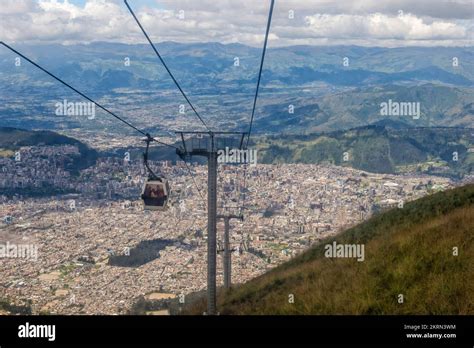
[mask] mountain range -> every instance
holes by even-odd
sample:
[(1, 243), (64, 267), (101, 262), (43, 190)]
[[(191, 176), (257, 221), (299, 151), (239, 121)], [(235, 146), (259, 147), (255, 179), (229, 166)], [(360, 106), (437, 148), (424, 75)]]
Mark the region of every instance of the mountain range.
[[(415, 47), (393, 48), (346, 46), (292, 46), (269, 49), (263, 70), (261, 95), (258, 103), (254, 130), (258, 133), (305, 132), (338, 130), (364, 126), (388, 118), (380, 113), (381, 103), (390, 101), (420, 103), (421, 117), (415, 119), (409, 115), (389, 117), (415, 126), (474, 126), (474, 51), (472, 47)], [(98, 42), (87, 45), (44, 45), (38, 46), (12, 45), (17, 49), (76, 87), (110, 107), (125, 113), (132, 122), (145, 124), (147, 129), (157, 133), (174, 128), (194, 128), (191, 112), (183, 120), (177, 121), (179, 115), (178, 106), (185, 103), (171, 80), (149, 46)], [(255, 88), (261, 49), (237, 44), (202, 43), (186, 44), (164, 42), (156, 45), (181, 85), (201, 113), (218, 128), (245, 130), (248, 126)], [(98, 128), (84, 120), (57, 119), (49, 105), (66, 97), (80, 99), (27, 62), (15, 65), (15, 55), (2, 47), (0, 51), (0, 93), (6, 101), (0, 108), (0, 121), (2, 125), (26, 128)], [(111, 129), (110, 124), (100, 119), (101, 126)], [(26, 125), (20, 123), (22, 118), (28, 118)], [(112, 131), (120, 132), (120, 126)]]
[(308, 134), (304, 135), (299, 134), (275, 135), (256, 139), (256, 146), (259, 150), (259, 162), (264, 163), (329, 163), (341, 166), (347, 166), (371, 172), (384, 173), (402, 173), (442, 175), (457, 178), (474, 171), (474, 128), (411, 127), (402, 122), (389, 121), (379, 121), (372, 125), (350, 129), (350, 130)]
[[(267, 87), (287, 87), (310, 85), (318, 81), (337, 86), (356, 86), (429, 81), (458, 86), (474, 86), (474, 53), (472, 47), (435, 48), (415, 47), (393, 48), (347, 46), (290, 46), (279, 48), (269, 48), (265, 63), (262, 84)], [(131, 45), (99, 42), (88, 45), (39, 45), (35, 46), (15, 45), (17, 49), (65, 79), (73, 79), (82, 87), (109, 91), (114, 88), (167, 88), (173, 86), (165, 71), (148, 45)], [(217, 95), (221, 88), (239, 89), (248, 83), (254, 88), (260, 59), (261, 49), (238, 44), (205, 43), (183, 44), (172, 42), (157, 43), (159, 51), (183, 86), (190, 89), (190, 94), (213, 90)], [(0, 52), (1, 79), (8, 75), (30, 73), (39, 78), (43, 74), (25, 63), (22, 69), (12, 69), (14, 54), (3, 48)]]

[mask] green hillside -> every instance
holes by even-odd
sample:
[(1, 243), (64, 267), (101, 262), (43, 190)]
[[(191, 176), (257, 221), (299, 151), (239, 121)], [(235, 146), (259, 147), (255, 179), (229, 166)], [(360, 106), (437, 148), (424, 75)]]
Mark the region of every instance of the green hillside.
[[(472, 129), (466, 128), (412, 128), (393, 123), (385, 124), (380, 123), (376, 125), (335, 132), (304, 135), (269, 136), (258, 139), (259, 163), (329, 163), (377, 173), (422, 173), (455, 177), (459, 177), (473, 172), (474, 166), (474, 153), (469, 150), (474, 146), (473, 142)], [(457, 152), (457, 158), (452, 157)]]
[[(359, 127), (375, 123), (388, 118), (394, 121), (402, 122), (413, 127), (472, 127), (474, 123), (474, 94), (472, 88), (464, 88), (428, 83), (414, 86), (410, 86), (390, 84), (355, 88), (335, 93), (329, 93), (319, 97), (309, 97), (303, 93), (265, 106), (255, 121), (256, 129), (262, 130), (267, 133), (274, 132), (301, 133), (334, 131), (344, 129)], [(420, 110), (419, 117), (409, 116), (387, 116), (381, 114), (381, 104), (390, 100), (401, 102), (419, 102)], [(289, 105), (294, 105), (293, 114), (289, 113)]]
[(96, 150), (92, 149), (85, 144), (75, 139), (50, 131), (37, 131), (13, 128), (11, 127), (0, 127), (0, 157), (12, 157), (15, 151), (22, 147), (33, 146), (53, 146), (68, 145), (77, 146), (81, 156), (71, 156), (71, 164), (69, 168), (73, 173), (93, 165), (98, 157), (98, 154)]
[[(292, 260), (245, 284), (235, 287), (226, 293), (220, 292), (218, 299), (218, 309), (221, 314), (439, 314), (474, 314), (474, 184), (428, 196), (405, 205), (404, 209), (395, 209), (375, 216), (366, 222), (347, 230), (334, 238), (328, 239)], [(365, 262), (359, 262), (354, 258), (325, 258), (325, 245), (333, 243), (365, 244)], [(199, 300), (190, 305), (186, 314), (202, 314), (205, 310), (205, 300)], [(458, 247), (458, 256), (453, 255), (453, 247)], [(289, 295), (294, 295), (294, 303), (289, 303)], [(400, 293), (404, 298), (403, 304), (398, 302)]]

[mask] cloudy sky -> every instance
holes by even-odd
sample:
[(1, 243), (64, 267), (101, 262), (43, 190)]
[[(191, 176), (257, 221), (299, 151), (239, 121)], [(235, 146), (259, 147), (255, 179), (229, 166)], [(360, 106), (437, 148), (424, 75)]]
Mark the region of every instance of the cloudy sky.
[[(474, 0), (276, 0), (270, 47), (299, 44), (334, 45), (347, 44), (390, 47), (414, 45), (425, 46), (472, 46), (474, 35)], [(146, 43), (144, 38), (121, 0), (0, 0), (0, 39), (8, 43), (57, 43), (68, 44), (101, 41), (132, 43)], [(263, 39), (270, 0), (128, 0), (154, 41), (241, 43), (251, 45), (260, 45)]]

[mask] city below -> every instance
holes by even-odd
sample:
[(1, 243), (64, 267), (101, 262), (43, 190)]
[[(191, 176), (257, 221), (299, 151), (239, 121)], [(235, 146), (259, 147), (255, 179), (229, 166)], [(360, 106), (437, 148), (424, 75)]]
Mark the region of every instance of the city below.
[[(33, 314), (128, 314), (140, 297), (152, 300), (178, 297), (185, 301), (186, 296), (206, 289), (207, 273), (207, 189), (207, 166), (195, 163), (186, 166), (183, 162), (151, 162), (152, 167), (168, 179), (171, 186), (171, 205), (166, 211), (152, 212), (144, 210), (140, 195), (146, 174), (142, 161), (116, 157), (100, 157), (94, 165), (76, 173), (66, 170), (69, 156), (77, 155), (79, 149), (72, 145), (23, 147), (13, 156), (0, 157), (1, 176), (0, 181), (0, 245), (3, 249), (0, 296), (16, 306), (29, 306)], [(403, 209), (405, 203), (431, 193), (463, 184), (447, 178), (423, 175), (396, 175), (374, 174), (345, 167), (302, 164), (272, 165), (258, 164), (254, 166), (219, 165), (218, 178), (218, 213), (244, 214), (244, 221), (232, 220), (230, 234), (232, 253), (232, 284), (243, 283), (290, 259), (323, 239), (369, 218), (375, 213), (392, 208)], [(222, 286), (223, 221), (218, 221), (218, 252), (217, 285)], [(166, 310), (148, 314), (167, 314)]]

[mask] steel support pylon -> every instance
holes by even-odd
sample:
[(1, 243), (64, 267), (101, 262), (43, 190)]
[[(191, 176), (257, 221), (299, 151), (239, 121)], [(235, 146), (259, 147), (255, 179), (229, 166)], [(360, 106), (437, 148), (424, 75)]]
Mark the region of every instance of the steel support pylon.
[[(240, 144), (242, 144), (244, 138), (247, 133), (235, 132), (203, 132), (195, 131), (189, 132), (175, 131), (182, 138), (183, 147), (177, 149), (177, 153), (183, 161), (195, 156), (207, 157), (208, 163), (208, 199), (207, 203), (208, 215), (207, 248), (207, 260), (208, 264), (207, 273), (207, 310), (206, 315), (216, 315), (217, 313), (216, 267), (217, 261), (217, 176), (218, 162), (218, 136), (227, 136), (238, 135), (240, 138)], [(197, 136), (196, 141), (188, 140), (190, 144), (186, 145), (185, 135), (192, 135)], [(230, 273), (229, 275), (229, 285), (230, 283)], [(209, 138), (202, 138), (204, 136)]]
[(216, 315), (216, 264), (217, 252), (216, 248), (217, 212), (217, 153), (214, 142), (214, 137), (211, 135), (211, 150), (208, 156), (208, 277), (207, 281), (208, 287), (208, 308), (207, 315)]
[(224, 219), (224, 239), (223, 270), (224, 288), (229, 290), (232, 284), (231, 277), (231, 271), (232, 263), (231, 258), (232, 250), (230, 246), (230, 219), (238, 219), (243, 221), (243, 215), (223, 214), (225, 215), (217, 215), (217, 219)]
[(224, 288), (228, 290), (231, 286), (231, 256), (229, 231), (230, 229), (230, 223), (229, 218), (225, 218), (224, 221), (225, 225), (224, 240), (224, 252), (223, 259), (224, 281)]

